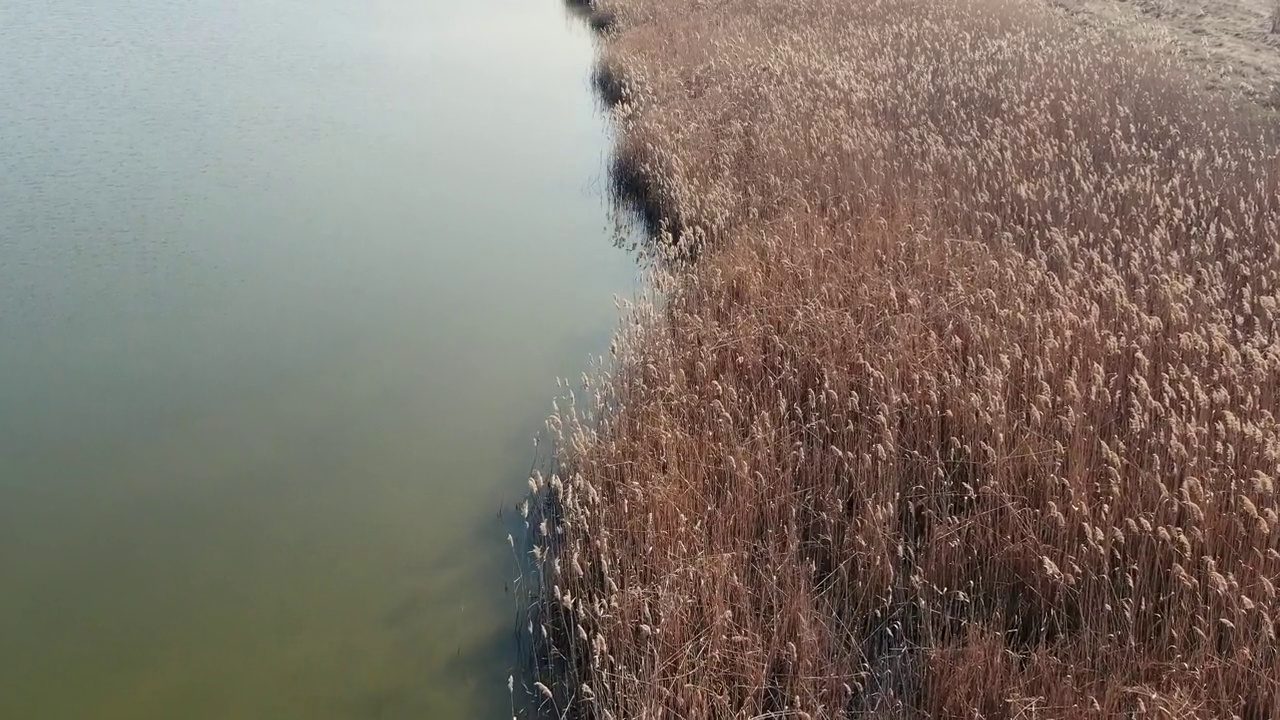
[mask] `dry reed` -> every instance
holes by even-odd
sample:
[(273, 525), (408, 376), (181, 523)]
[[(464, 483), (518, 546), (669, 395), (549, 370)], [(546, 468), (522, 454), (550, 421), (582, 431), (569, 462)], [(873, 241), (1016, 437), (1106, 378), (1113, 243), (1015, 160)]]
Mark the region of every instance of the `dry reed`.
[(1280, 717), (1279, 517), (1280, 179), (1275, 132), (1193, 90), (1176, 64), (1022, 3), (974, 0), (607, 0), (611, 29), (602, 51), (615, 85), (620, 156), (667, 223), (660, 231), (672, 246), (699, 249), (695, 262), (667, 262), (654, 273), (661, 300), (630, 307), (608, 372), (597, 372), (548, 422), (557, 442), (554, 466), (532, 478), (528, 515), (538, 588), (527, 628), (536, 643), (539, 702), (558, 718), (892, 718)]

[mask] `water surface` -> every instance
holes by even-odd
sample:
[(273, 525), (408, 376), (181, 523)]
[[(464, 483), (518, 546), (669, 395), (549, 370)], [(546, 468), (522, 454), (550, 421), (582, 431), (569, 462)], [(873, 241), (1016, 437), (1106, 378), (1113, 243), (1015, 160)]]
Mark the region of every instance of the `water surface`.
[(598, 181), (605, 136), (586, 83), (591, 41), (554, 0), (130, 0), (8, 0), (0, 5), (0, 325), (0, 717), (41, 719), (480, 718), (506, 715), (512, 608), (503, 591), (505, 542), (494, 513), (518, 494), (558, 375), (576, 375), (614, 327), (613, 293), (630, 287), (630, 261), (608, 242)]

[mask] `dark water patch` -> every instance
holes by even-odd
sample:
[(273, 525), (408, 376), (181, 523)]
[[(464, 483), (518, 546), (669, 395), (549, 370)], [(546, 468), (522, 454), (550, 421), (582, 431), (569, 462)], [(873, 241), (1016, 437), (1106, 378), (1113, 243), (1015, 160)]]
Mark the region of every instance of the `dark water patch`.
[(592, 84), (598, 97), (605, 108), (612, 109), (622, 102), (626, 97), (628, 90), (627, 84), (620, 69), (614, 65), (600, 60), (596, 65), (592, 73)]
[(615, 12), (609, 9), (601, 7), (599, 3), (592, 0), (564, 0), (566, 7), (578, 17), (584, 21), (595, 33), (605, 35), (616, 29), (617, 23), (617, 16)]
[(591, 12), (588, 21), (589, 26), (596, 32), (600, 34), (608, 34), (616, 28), (617, 22), (617, 17), (614, 12), (607, 10), (596, 10)]

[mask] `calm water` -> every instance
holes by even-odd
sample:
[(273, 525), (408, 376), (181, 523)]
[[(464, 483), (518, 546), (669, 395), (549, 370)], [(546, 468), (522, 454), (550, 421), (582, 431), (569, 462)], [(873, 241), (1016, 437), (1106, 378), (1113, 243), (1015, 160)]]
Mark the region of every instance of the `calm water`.
[(4, 0), (0, 10), (0, 717), (13, 720), (433, 718), (497, 718), (507, 714), (513, 604), (503, 591), (509, 549), (495, 512), (518, 496), (558, 375), (577, 375), (615, 326), (612, 295), (631, 287), (631, 260), (611, 247), (598, 186), (605, 135), (587, 86), (591, 41), (555, 0)]

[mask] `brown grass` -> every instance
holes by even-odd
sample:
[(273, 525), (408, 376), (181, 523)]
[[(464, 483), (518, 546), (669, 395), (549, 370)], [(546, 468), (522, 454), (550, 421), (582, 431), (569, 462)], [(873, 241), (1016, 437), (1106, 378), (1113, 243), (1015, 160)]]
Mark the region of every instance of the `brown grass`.
[(1279, 717), (1280, 528), (1275, 481), (1279, 471), (1280, 170), (1275, 133), (1195, 92), (1174, 64), (1017, 2), (970, 0), (608, 0), (613, 23), (602, 58), (624, 81), (613, 112), (621, 131), (618, 151), (654, 206), (679, 216), (674, 245), (699, 248), (696, 261), (660, 265), (654, 301), (631, 309), (613, 350), (614, 362), (548, 422), (558, 441), (554, 472), (535, 476), (527, 511), (538, 563), (538, 603), (530, 616), (543, 708), (559, 718), (894, 718)]

